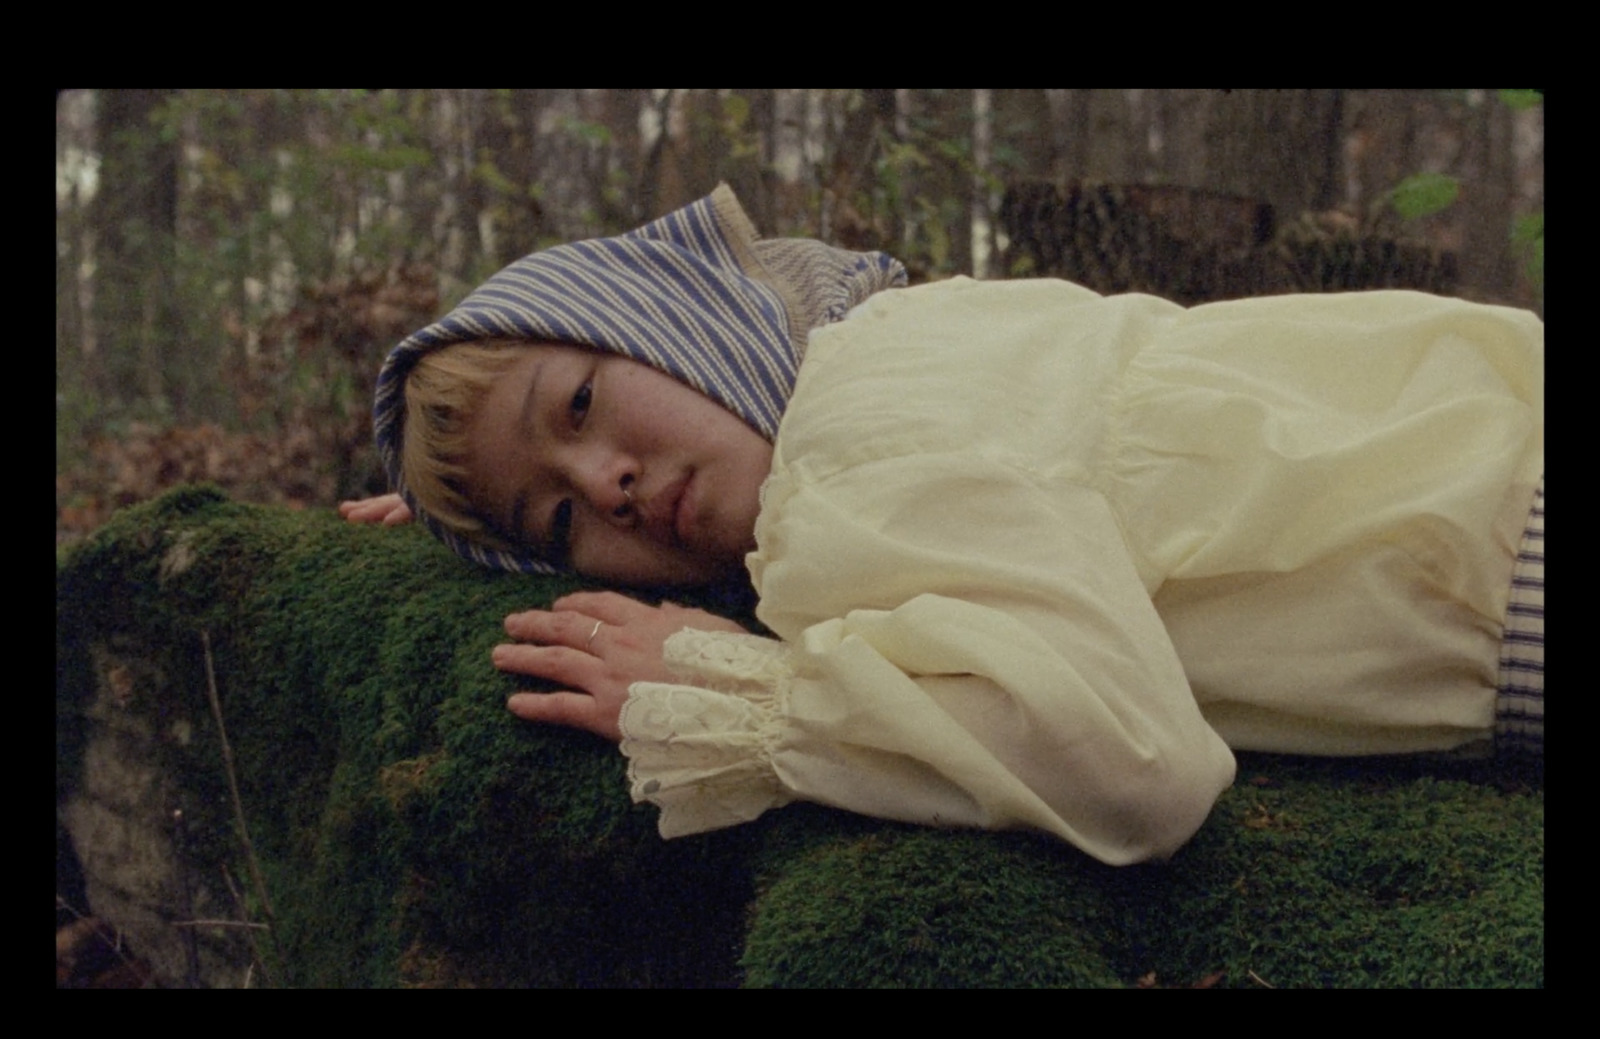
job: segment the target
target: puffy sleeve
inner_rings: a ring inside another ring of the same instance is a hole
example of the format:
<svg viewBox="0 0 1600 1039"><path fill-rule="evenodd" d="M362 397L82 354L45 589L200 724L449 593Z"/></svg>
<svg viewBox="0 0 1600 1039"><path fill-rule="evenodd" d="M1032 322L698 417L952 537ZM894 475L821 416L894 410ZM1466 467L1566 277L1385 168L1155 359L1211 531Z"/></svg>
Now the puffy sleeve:
<svg viewBox="0 0 1600 1039"><path fill-rule="evenodd" d="M1191 837L1234 776L1233 757L1199 713L1169 639L1126 549L1110 506L1093 487L1044 475L980 452L891 454L820 473L779 467L765 487L759 553L751 561L762 595L761 617L780 639L686 631L668 640L666 656L684 684L636 683L621 718L633 796L660 806L663 837L737 824L794 799L809 800L879 817L936 825L1035 829L1054 834L1113 865L1169 855Z"/></svg>

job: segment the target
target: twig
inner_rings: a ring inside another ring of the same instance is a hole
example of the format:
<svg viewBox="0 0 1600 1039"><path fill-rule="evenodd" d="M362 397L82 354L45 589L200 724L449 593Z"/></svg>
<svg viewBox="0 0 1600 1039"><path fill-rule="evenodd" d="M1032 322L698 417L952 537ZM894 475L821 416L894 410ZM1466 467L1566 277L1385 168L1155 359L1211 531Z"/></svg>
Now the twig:
<svg viewBox="0 0 1600 1039"><path fill-rule="evenodd" d="M57 893L56 898L56 908L68 910L79 924L85 924L94 929L92 934L127 967L135 971L148 970L124 951L122 930L81 911Z"/></svg>
<svg viewBox="0 0 1600 1039"><path fill-rule="evenodd" d="M206 673L208 697L218 732L227 779L229 784L235 818L255 889L268 923L266 929L272 937L275 952L281 957L274 926L275 919L267 889L249 833L240 797L230 742L227 737L217 689L208 631L202 628L201 635ZM267 983L267 974L263 964L263 982Z"/></svg>
<svg viewBox="0 0 1600 1039"><path fill-rule="evenodd" d="M223 879L236 908L243 917L249 917L249 910L238 887L225 864L221 864L220 868ZM250 932L246 936L250 943L252 954L252 962L247 966L244 987L249 989L252 971L255 965L262 962L261 951L255 934Z"/></svg>
<svg viewBox="0 0 1600 1039"><path fill-rule="evenodd" d="M204 927L240 928L249 929L270 930L269 925L247 921L237 921L217 919L194 919L196 920L173 921L170 926L191 928Z"/></svg>
<svg viewBox="0 0 1600 1039"><path fill-rule="evenodd" d="M185 816L181 809L173 809L172 814L172 839L184 915L193 916L193 898L192 885L187 864L187 837ZM183 935L186 962L185 975L185 986L192 989L200 988L200 978L198 948L195 935L190 932Z"/></svg>
<svg viewBox="0 0 1600 1039"><path fill-rule="evenodd" d="M1263 979L1252 970L1247 970L1248 976L1261 986L1271 989L1275 987Z"/></svg>

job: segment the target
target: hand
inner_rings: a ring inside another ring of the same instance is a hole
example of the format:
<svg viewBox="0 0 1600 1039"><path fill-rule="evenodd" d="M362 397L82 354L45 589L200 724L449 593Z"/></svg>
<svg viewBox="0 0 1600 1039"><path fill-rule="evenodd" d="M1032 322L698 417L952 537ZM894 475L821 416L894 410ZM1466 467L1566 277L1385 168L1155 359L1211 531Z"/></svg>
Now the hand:
<svg viewBox="0 0 1600 1039"><path fill-rule="evenodd" d="M551 693L518 693L509 698L507 708L524 720L565 725L593 732L615 742L621 739L619 716L633 681L673 681L664 664L662 650L666 638L685 628L744 633L744 627L712 613L665 603L656 608L612 592L580 592L555 600L550 611L534 610L507 616L505 631L520 644L499 644L491 654L496 668L550 680L571 688Z"/></svg>
<svg viewBox="0 0 1600 1039"><path fill-rule="evenodd" d="M348 521L356 523L381 523L386 526L395 526L411 521L414 515L399 495L392 493L366 499L341 502L338 507L341 516Z"/></svg>

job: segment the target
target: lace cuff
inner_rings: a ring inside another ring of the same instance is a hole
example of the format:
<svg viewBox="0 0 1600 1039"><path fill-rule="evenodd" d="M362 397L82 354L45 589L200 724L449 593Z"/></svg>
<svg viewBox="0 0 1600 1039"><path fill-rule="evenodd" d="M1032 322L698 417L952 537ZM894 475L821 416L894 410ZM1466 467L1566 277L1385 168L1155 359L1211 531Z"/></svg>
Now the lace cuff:
<svg viewBox="0 0 1600 1039"><path fill-rule="evenodd" d="M687 629L669 637L662 650L669 670L689 684L634 682L619 719L632 797L636 802L647 800L661 808L659 830L665 839L743 823L791 800L774 773L772 757L785 710L792 667L788 648L780 642L755 636Z"/></svg>

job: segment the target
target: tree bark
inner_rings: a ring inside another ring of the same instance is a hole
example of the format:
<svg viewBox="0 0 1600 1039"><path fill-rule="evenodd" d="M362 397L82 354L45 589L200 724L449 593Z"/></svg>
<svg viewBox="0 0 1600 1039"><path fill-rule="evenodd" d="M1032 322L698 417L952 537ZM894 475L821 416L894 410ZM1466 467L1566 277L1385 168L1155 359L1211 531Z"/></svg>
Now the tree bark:
<svg viewBox="0 0 1600 1039"><path fill-rule="evenodd" d="M1461 269L1463 282L1484 292L1508 298L1517 279L1508 248L1515 188L1515 163L1512 138L1512 112L1493 95L1482 98L1466 115L1466 148L1469 161L1464 172L1473 179L1465 185L1459 218L1463 221Z"/></svg>
<svg viewBox="0 0 1600 1039"><path fill-rule="evenodd" d="M1152 101L1155 122L1160 148L1154 160L1159 179L1170 184L1197 188L1208 187L1207 166L1213 107L1219 95L1216 91L1200 90L1163 90L1154 91L1156 96Z"/></svg>
<svg viewBox="0 0 1600 1039"><path fill-rule="evenodd" d="M923 134L922 150L928 166L909 177L913 190L906 197L908 215L914 215L917 223L908 229L914 239L907 245L913 260L927 263L931 273L972 274L972 229L973 183L970 173L972 118L972 90L966 89L911 91L912 113Z"/></svg>
<svg viewBox="0 0 1600 1039"><path fill-rule="evenodd" d="M1262 198L1272 204L1280 220L1291 219L1303 211L1329 208L1337 201L1340 161L1341 90L1241 90L1228 92L1214 105L1210 183L1201 186L1234 194Z"/></svg>
<svg viewBox="0 0 1600 1039"><path fill-rule="evenodd" d="M169 90L102 90L98 120L101 158L100 187L95 202L94 224L98 229L95 323L104 345L110 394L132 391L148 401L171 407L165 363L178 336L180 316L174 297L175 241L178 184L176 148L160 139L152 127L152 116L174 92Z"/></svg>
<svg viewBox="0 0 1600 1039"><path fill-rule="evenodd" d="M991 91L993 136L997 153L994 160L996 170L1004 180L1053 178L1059 152L1052 131L1051 107L1048 93L1043 90L1003 89ZM999 153L999 145L1005 145L1004 158Z"/></svg>
<svg viewBox="0 0 1600 1039"><path fill-rule="evenodd" d="M603 223L608 227L632 228L649 218L638 206L642 159L641 148L640 117L645 101L645 92L637 89L609 89L601 91L599 118L610 131L612 144L609 155L605 183L601 193L600 210Z"/></svg>

